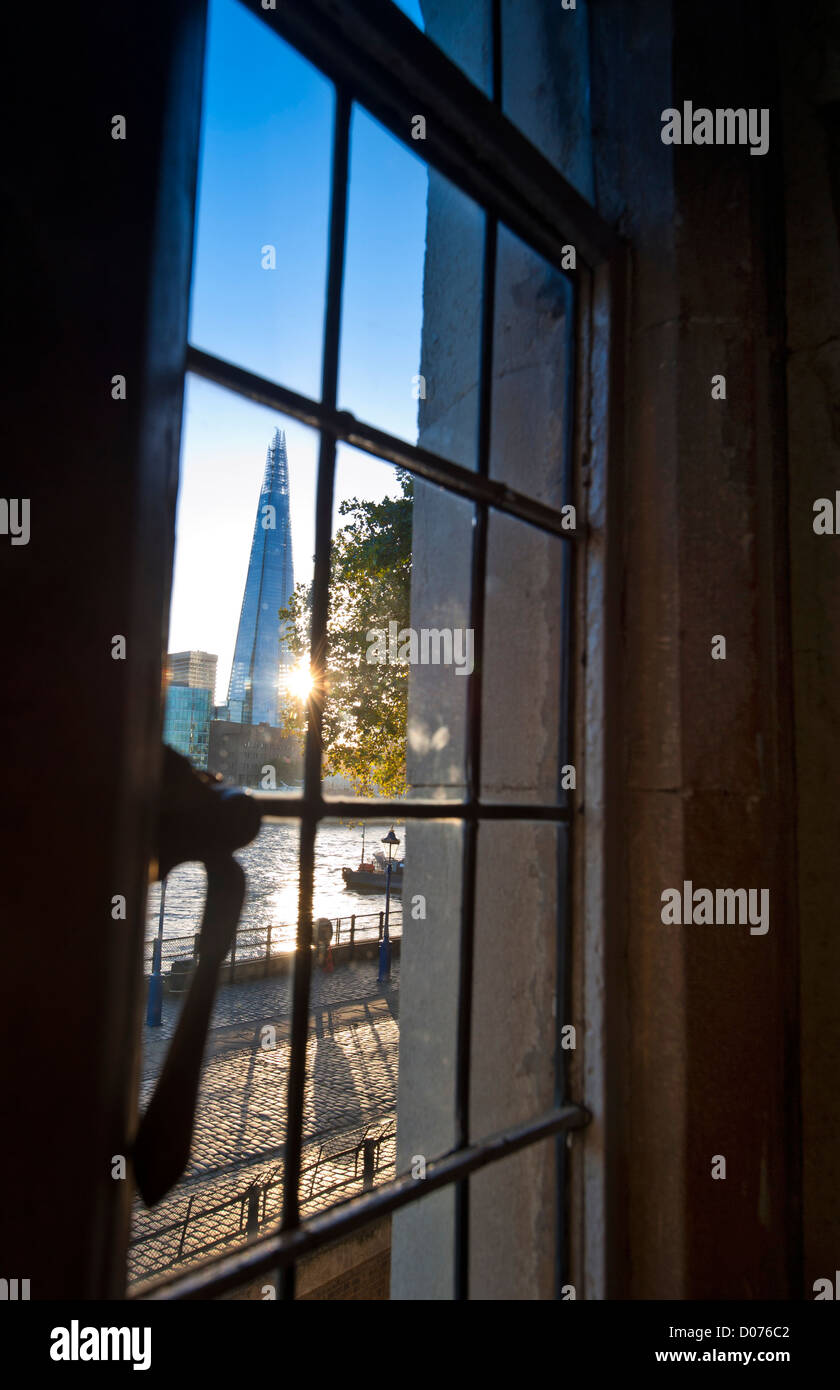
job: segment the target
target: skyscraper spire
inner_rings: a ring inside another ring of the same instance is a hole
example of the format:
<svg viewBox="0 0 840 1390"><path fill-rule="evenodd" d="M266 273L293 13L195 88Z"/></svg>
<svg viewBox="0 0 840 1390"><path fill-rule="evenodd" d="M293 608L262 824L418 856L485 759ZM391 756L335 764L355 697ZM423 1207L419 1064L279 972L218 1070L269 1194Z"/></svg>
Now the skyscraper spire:
<svg viewBox="0 0 840 1390"><path fill-rule="evenodd" d="M256 515L249 563L241 610L228 696L230 719L234 722L277 726L280 722L279 695L285 687L285 671L293 660L283 638L278 610L288 604L294 588L289 502L288 465L284 432L276 428L267 452L265 471Z"/></svg>

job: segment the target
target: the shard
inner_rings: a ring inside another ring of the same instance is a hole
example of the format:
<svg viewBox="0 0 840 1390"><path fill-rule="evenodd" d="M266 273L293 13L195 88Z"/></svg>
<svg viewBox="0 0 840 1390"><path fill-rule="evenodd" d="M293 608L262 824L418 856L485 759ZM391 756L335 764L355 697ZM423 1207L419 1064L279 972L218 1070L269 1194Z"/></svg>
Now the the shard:
<svg viewBox="0 0 840 1390"><path fill-rule="evenodd" d="M289 501L288 465L284 432L276 428L267 452L266 467L257 510L228 694L229 719L233 722L256 725L262 723L277 726L281 721L281 698L285 690L288 669L294 663L285 641L278 611L288 604L294 586Z"/></svg>

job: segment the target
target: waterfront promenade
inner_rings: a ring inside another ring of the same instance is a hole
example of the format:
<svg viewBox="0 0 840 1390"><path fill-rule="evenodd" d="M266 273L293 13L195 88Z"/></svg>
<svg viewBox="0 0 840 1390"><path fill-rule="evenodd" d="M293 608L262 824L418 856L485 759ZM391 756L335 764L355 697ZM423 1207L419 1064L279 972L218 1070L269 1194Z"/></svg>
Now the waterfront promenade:
<svg viewBox="0 0 840 1390"><path fill-rule="evenodd" d="M132 1285L236 1246L278 1220L281 1211L291 1008L291 976L279 975L220 988L204 1058L191 1156L186 1174L173 1191L150 1211L135 1197L128 1273ZM363 1189L363 1140L380 1182L394 1173L398 1029L399 959L394 958L390 985L378 985L376 959L338 966L331 974L313 968L303 1136L302 1211L309 1214ZM166 996L162 1028L145 1028L140 1103L146 1105L177 1020L180 999ZM274 1047L263 1047L265 1027L275 1029Z"/></svg>

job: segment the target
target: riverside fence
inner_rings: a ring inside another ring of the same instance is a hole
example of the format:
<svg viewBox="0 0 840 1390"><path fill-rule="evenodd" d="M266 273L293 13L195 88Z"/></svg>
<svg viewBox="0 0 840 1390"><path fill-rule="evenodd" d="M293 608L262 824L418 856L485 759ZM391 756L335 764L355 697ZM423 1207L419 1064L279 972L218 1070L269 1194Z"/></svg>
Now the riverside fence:
<svg viewBox="0 0 840 1390"><path fill-rule="evenodd" d="M129 1248L129 1282L132 1286L251 1238L279 1221L282 1209L284 1162L280 1155L276 1161L243 1178L234 1193L213 1201L214 1175L202 1175L180 1193L173 1212L167 1217L138 1205L133 1220L133 1233ZM394 1175L396 1155L396 1117L388 1113L351 1130L314 1138L304 1145L304 1162L301 1171L301 1205L303 1214L312 1214L355 1195Z"/></svg>
<svg viewBox="0 0 840 1390"><path fill-rule="evenodd" d="M239 928L220 972L220 984L291 971L294 959L294 948L289 942L294 929L287 925L268 924L263 926ZM350 914L335 918L315 920L313 950L318 950L318 921L329 920L332 928L330 947L337 962L353 959L357 953L367 955L383 937L385 911ZM174 936L163 936L161 946L161 969L165 989L176 994L186 988L198 953L199 932ZM402 905L398 901L389 912L389 936L393 942L399 942L402 934ZM144 942L144 975L151 976L156 938L152 936Z"/></svg>

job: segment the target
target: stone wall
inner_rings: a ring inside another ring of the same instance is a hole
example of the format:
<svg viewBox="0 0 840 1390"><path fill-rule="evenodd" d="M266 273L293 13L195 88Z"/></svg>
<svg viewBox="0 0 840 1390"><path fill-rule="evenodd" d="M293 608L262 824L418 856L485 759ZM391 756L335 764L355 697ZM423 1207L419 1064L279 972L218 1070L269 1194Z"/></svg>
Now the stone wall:
<svg viewBox="0 0 840 1390"><path fill-rule="evenodd" d="M787 378L790 473L790 529L797 776L797 835L801 945L804 1279L806 1297L817 1278L832 1277L840 1250L840 1214L836 1198L840 1177L840 1109L837 1102L837 1078L840 1073L840 1013L837 984L840 979L840 935L837 930L837 789L840 784L840 727L836 714L840 672L840 564L837 537L815 535L813 503L822 496L833 499L840 482L840 61L840 23L827 2L777 7L786 29L784 84L784 129L787 259Z"/></svg>

